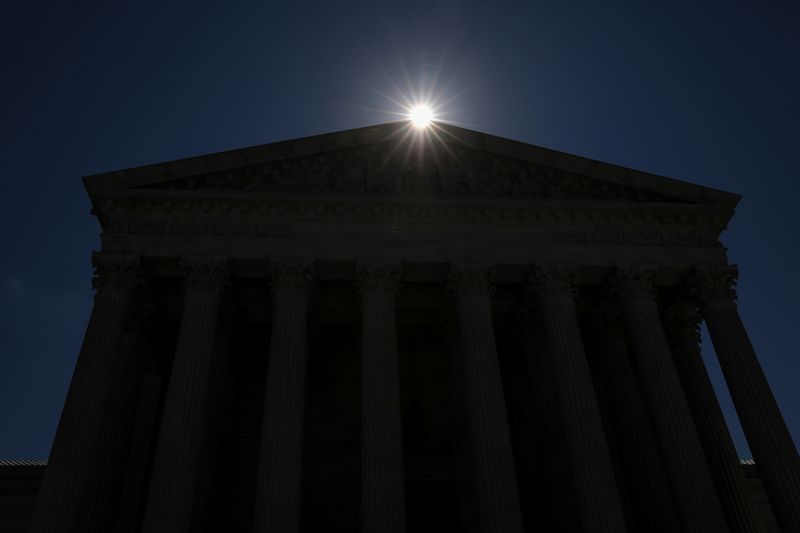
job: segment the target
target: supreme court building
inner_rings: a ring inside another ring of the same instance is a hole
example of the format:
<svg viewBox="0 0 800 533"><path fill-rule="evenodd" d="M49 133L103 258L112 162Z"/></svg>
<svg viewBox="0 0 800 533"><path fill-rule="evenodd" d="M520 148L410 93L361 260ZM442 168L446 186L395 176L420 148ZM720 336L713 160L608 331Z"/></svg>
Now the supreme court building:
<svg viewBox="0 0 800 533"><path fill-rule="evenodd" d="M31 532L336 532L393 533L424 531L480 533L573 532L800 532L800 460L737 311L734 287L737 273L720 241L740 196L442 124L415 131L405 121L225 152L87 177L84 182L102 229L100 251L93 255L95 302L37 500ZM700 355L699 322L705 320L767 497L753 498Z"/></svg>

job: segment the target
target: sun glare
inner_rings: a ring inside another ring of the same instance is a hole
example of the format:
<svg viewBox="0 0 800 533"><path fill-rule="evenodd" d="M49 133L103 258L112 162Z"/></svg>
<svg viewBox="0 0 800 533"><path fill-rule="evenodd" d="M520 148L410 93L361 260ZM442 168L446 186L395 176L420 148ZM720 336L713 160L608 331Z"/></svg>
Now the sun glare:
<svg viewBox="0 0 800 533"><path fill-rule="evenodd" d="M409 113L409 117L412 123L416 128L421 129L425 128L430 125L433 120L433 111L428 105L420 104L422 105L417 105L412 108Z"/></svg>

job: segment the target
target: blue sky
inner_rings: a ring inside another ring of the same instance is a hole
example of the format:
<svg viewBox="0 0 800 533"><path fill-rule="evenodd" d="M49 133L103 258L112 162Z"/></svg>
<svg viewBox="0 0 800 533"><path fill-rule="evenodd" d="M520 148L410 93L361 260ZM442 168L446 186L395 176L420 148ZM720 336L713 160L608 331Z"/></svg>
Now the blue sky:
<svg viewBox="0 0 800 533"><path fill-rule="evenodd" d="M40 3L10 1L0 19L2 81L0 237L0 458L46 458L91 306L89 253L98 247L98 229L80 179L87 174L395 120L393 98L431 85L447 103L445 118L471 129L743 194L734 221L723 236L731 261L740 265L739 301L742 315L796 443L800 438L800 359L793 334L799 323L797 220L800 65L796 35L800 14L797 3L713 2L495 2L234 2ZM706 337L704 353L741 455L750 457Z"/></svg>

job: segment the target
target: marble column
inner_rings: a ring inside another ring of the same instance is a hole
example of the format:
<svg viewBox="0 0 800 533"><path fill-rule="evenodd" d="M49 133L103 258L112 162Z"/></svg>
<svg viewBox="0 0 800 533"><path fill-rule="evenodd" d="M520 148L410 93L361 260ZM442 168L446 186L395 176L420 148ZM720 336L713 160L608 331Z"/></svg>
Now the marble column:
<svg viewBox="0 0 800 533"><path fill-rule="evenodd" d="M454 306L446 306L440 313L438 324L443 346L447 353L449 364L448 382L454 422L454 435L453 446L455 466L459 529L463 533L475 533L477 519L475 500L473 496L474 477L472 473L473 465L471 460L472 454L469 448L469 433L464 405L464 377L462 365L462 350L458 332L456 311Z"/></svg>
<svg viewBox="0 0 800 533"><path fill-rule="evenodd" d="M270 275L273 294L273 315L267 378L265 390L255 507L254 528L255 533L298 533L300 527L304 400L305 396L307 312L309 295L314 273L313 263L294 259L270 262Z"/></svg>
<svg viewBox="0 0 800 533"><path fill-rule="evenodd" d="M362 264L358 266L357 283L362 297L361 426L361 532L366 533L403 533L405 529L405 497L402 428L398 366L395 296L401 271L400 265L384 264Z"/></svg>
<svg viewBox="0 0 800 533"><path fill-rule="evenodd" d="M92 283L96 291L94 305L59 423L45 475L39 492L30 527L31 532L81 531L81 514L85 508L85 496L92 483L90 472L98 450L110 393L116 384L115 379L121 353L121 343L126 331L133 292L141 280L140 258L118 254L96 253L91 257L96 272Z"/></svg>
<svg viewBox="0 0 800 533"><path fill-rule="evenodd" d="M126 337L120 350L114 389L108 397L101 438L92 466L91 487L85 495L86 505L81 522L82 531L109 531L113 525L119 509L120 497L123 489L127 458L134 430L138 396L148 359L152 337L157 336L157 325L153 314L155 307L149 295L141 295L134 306Z"/></svg>
<svg viewBox="0 0 800 533"><path fill-rule="evenodd" d="M531 300L519 310L518 318L530 394L530 412L533 429L533 452L537 472L536 479L530 481L536 485L541 515L537 525L543 530L558 533L566 533L578 530L580 517L576 513L572 468L566 451L556 387L543 320L536 301Z"/></svg>
<svg viewBox="0 0 800 533"><path fill-rule="evenodd" d="M700 315L697 307L682 297L668 306L663 313L663 321L675 363L717 490L730 530L737 533L752 533L761 531L747 487L743 471L716 395L702 359L700 349Z"/></svg>
<svg viewBox="0 0 800 533"><path fill-rule="evenodd" d="M184 303L179 335L164 406L143 526L143 532L185 532L197 527L195 516L198 507L197 488L201 475L202 455L207 435L208 414L213 400L210 396L214 367L214 347L222 295L229 282L227 262L208 258L180 261L185 274L183 284L185 290Z"/></svg>
<svg viewBox="0 0 800 533"><path fill-rule="evenodd" d="M118 533L134 533L138 530L137 526L141 515L147 488L147 482L149 471L149 462L154 444L153 438L157 428L158 410L162 394L162 376L158 373L146 372L142 382L138 397L138 406L133 426L134 430L126 463L126 469L114 531Z"/></svg>
<svg viewBox="0 0 800 533"><path fill-rule="evenodd" d="M670 481L676 506L684 528L688 532L728 531L727 526L711 475L660 319L655 298L653 280L654 272L646 266L619 267L613 281L621 301L627 330L632 346L639 377L661 448L665 468Z"/></svg>
<svg viewBox="0 0 800 533"><path fill-rule="evenodd" d="M601 304L592 310L591 321L593 332L592 336L600 362L606 392L613 414L613 424L620 451L620 462L624 473L636 523L631 529L654 532L681 532L680 523L675 515L672 497L653 431L635 371L630 361L621 312L617 306Z"/></svg>
<svg viewBox="0 0 800 533"><path fill-rule="evenodd" d="M735 301L736 294L733 288L738 274L736 266L706 266L696 268L692 282L718 358L740 421L777 520L783 531L800 531L800 458L779 409L740 317Z"/></svg>
<svg viewBox="0 0 800 533"><path fill-rule="evenodd" d="M464 408L473 464L471 471L473 483L472 492L478 518L477 530L481 533L521 533L523 529L519 503L514 462L492 321L490 295L490 269L474 264L452 264L449 288L455 296L462 355Z"/></svg>
<svg viewBox="0 0 800 533"><path fill-rule="evenodd" d="M547 339L550 362L556 386L566 447L571 461L576 495L582 528L586 531L603 532L624 532L626 525L600 413L576 315L575 302L575 269L567 265L550 264L535 267L532 279L532 285L537 296Z"/></svg>

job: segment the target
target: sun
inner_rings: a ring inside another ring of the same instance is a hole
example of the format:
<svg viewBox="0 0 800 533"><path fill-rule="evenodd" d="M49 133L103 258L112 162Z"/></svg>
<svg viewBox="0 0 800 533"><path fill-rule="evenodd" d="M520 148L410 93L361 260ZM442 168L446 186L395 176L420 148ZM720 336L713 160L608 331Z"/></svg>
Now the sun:
<svg viewBox="0 0 800 533"><path fill-rule="evenodd" d="M429 126L433 120L433 112L430 106L422 103L411 108L408 115L415 128L423 129Z"/></svg>

